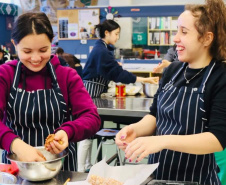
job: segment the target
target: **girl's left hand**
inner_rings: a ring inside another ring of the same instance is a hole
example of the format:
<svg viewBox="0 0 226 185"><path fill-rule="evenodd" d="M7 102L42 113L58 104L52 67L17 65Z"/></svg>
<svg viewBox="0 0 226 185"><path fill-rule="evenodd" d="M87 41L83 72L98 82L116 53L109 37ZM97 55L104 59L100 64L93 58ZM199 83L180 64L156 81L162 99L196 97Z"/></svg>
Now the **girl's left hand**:
<svg viewBox="0 0 226 185"><path fill-rule="evenodd" d="M53 154L58 154L60 153L68 147L68 137L67 133L63 130L60 130L56 132L54 138L53 142L50 142L50 144L47 149L47 151L51 152ZM60 143L57 141L61 141Z"/></svg>
<svg viewBox="0 0 226 185"><path fill-rule="evenodd" d="M142 159L150 154L156 153L162 151L160 150L164 149L164 143L162 138L164 138L161 136L150 136L146 137L140 137L135 139L135 140L128 144L125 151L125 157L131 162L135 160L137 161L135 162L140 162Z"/></svg>

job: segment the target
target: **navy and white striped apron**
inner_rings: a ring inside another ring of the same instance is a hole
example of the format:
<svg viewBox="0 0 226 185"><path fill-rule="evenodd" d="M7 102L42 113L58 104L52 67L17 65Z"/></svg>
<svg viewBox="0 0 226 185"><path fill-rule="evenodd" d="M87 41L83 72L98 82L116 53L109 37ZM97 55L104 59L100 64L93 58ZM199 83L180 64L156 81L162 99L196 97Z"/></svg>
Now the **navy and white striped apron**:
<svg viewBox="0 0 226 185"><path fill-rule="evenodd" d="M185 63L169 82L164 86L158 97L157 110L157 114L156 118L157 122L157 126L156 135L188 135L208 132L207 118L204 103L204 97L205 85L215 65L215 61L212 61L206 70L200 87L196 88L186 87L184 86L179 88L174 86L174 82L177 76L184 71L187 64ZM149 155L149 163L153 163L160 162L159 166L154 173L156 179L163 180L192 181L201 184L214 184L218 185L221 184L218 178L217 173L218 167L215 161L214 154L198 155L189 154L170 150L162 150L161 152Z"/></svg>
<svg viewBox="0 0 226 185"><path fill-rule="evenodd" d="M24 73L25 77L22 89L18 87L21 71L22 63L19 61L16 68L14 78L13 84L11 88L10 94L7 106L7 116L6 125L10 128L25 142L32 146L44 146L45 139L48 135L53 133L63 122L67 121L66 114L67 116L67 107L59 86L56 76L54 68L50 62L47 63L47 68L51 75L52 83L52 89L48 89L46 88L31 92L25 91L26 79L26 73ZM76 151L74 143L70 143L68 148L69 150L69 155L65 159L64 163L63 170L76 171ZM7 151L3 151L2 158L3 163L11 163L6 159ZM46 78L45 80L45 87L46 85Z"/></svg>
<svg viewBox="0 0 226 185"><path fill-rule="evenodd" d="M107 80L100 76L100 77L95 78L88 80L83 80L84 85L91 97L92 98L100 97L102 93L108 92L107 91L109 82L111 81Z"/></svg>

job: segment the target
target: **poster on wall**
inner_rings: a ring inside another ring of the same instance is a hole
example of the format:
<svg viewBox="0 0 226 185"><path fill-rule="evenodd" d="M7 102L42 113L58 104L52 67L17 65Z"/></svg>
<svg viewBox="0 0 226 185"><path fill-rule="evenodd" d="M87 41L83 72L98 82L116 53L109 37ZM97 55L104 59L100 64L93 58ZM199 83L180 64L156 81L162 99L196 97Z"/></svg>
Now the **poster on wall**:
<svg viewBox="0 0 226 185"><path fill-rule="evenodd" d="M96 38L95 31L95 25L99 24L99 10L95 9L90 9L88 10L79 10L79 35L81 39L94 38Z"/></svg>
<svg viewBox="0 0 226 185"><path fill-rule="evenodd" d="M58 22L59 20L59 37L62 38L68 38L68 18L67 17L63 18L64 17L60 18L59 18Z"/></svg>
<svg viewBox="0 0 226 185"><path fill-rule="evenodd" d="M74 23L70 23L69 25L68 23L68 38L73 39L78 39L78 24Z"/></svg>
<svg viewBox="0 0 226 185"><path fill-rule="evenodd" d="M59 40L72 39L97 39L97 37L95 33L95 25L99 24L100 20L99 17L100 13L99 9L70 9L66 10L59 10L57 11L58 25L58 34Z"/></svg>

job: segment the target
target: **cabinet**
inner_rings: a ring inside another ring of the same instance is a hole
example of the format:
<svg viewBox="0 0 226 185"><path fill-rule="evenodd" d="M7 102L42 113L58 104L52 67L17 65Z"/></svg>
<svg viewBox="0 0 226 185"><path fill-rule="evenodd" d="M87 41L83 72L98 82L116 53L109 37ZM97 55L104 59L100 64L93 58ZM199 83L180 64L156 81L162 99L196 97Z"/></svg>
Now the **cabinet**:
<svg viewBox="0 0 226 185"><path fill-rule="evenodd" d="M174 44L173 39L177 32L177 21L178 17L148 17L147 21L148 23L148 45L151 46L170 46Z"/></svg>

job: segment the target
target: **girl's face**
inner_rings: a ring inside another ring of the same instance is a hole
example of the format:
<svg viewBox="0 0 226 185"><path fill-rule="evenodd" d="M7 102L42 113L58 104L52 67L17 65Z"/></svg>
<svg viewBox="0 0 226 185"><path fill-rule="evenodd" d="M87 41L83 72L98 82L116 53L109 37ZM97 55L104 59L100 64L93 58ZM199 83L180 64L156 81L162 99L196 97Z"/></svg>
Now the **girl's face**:
<svg viewBox="0 0 226 185"><path fill-rule="evenodd" d="M207 52L207 47L205 47L205 43L204 45L203 39L199 40L198 41L199 35L199 34L195 27L195 18L190 11L185 11L179 16L178 21L178 29L177 33L174 38L174 42L176 43L176 48L178 55L178 59L183 62L193 63L196 62L200 61L201 58L203 58L202 54Z"/></svg>
<svg viewBox="0 0 226 185"><path fill-rule="evenodd" d="M49 39L46 34L38 34L40 35L34 34L33 34L25 36L18 44L15 44L13 40L12 41L18 54L18 56L20 60L28 69L32 71L37 72L41 70L45 67L47 62L49 61L51 54L51 43L49 40Z"/></svg>
<svg viewBox="0 0 226 185"><path fill-rule="evenodd" d="M105 38L104 39L107 44L109 44L113 45L117 42L118 38L119 40L120 28L118 28L110 32L106 31L105 32Z"/></svg>

